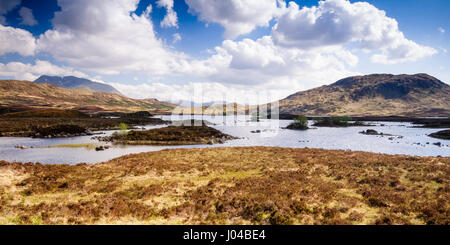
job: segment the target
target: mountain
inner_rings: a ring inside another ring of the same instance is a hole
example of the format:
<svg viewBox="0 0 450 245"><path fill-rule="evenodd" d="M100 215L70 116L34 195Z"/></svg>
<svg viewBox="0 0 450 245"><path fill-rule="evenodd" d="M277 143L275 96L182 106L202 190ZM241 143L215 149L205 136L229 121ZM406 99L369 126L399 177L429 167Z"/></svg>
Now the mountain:
<svg viewBox="0 0 450 245"><path fill-rule="evenodd" d="M51 76L43 75L34 81L34 82L39 84L46 83L55 85L59 87L71 89L84 89L99 92L105 92L109 93L122 94L113 87L109 85L97 82L92 81L87 79L70 76L61 77L57 76Z"/></svg>
<svg viewBox="0 0 450 245"><path fill-rule="evenodd" d="M161 102L155 99L148 99L144 100L132 99L119 94L112 93L98 92L82 89L68 89L59 87L51 84L45 83L41 84L27 81L5 80L0 80L0 112L7 112L22 111L28 109L73 109L91 113L94 112L125 112L148 111L153 114L165 114L171 112L176 105L166 102Z"/></svg>
<svg viewBox="0 0 450 245"><path fill-rule="evenodd" d="M435 78L426 74L404 75L378 74L349 77L331 84L305 91L298 92L279 101L280 113L285 114L326 115L371 116L385 116L389 115L406 116L450 116L450 86Z"/></svg>

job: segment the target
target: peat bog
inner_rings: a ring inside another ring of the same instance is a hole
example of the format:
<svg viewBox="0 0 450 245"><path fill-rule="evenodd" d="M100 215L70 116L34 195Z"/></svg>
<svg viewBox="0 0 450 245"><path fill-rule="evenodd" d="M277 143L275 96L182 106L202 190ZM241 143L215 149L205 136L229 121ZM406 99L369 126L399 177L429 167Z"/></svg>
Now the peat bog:
<svg viewBox="0 0 450 245"><path fill-rule="evenodd" d="M0 162L0 224L7 224L445 224L449 224L450 157L424 157L396 156L370 153L335 150L303 149L256 147L237 148L189 149L179 149L128 155L101 164L51 165Z"/></svg>

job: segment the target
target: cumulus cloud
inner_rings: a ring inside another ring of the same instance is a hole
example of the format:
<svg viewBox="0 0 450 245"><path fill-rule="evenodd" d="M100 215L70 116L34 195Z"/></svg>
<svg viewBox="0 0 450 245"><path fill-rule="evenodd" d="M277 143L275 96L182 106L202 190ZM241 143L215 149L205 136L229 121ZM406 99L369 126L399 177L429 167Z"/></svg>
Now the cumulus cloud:
<svg viewBox="0 0 450 245"><path fill-rule="evenodd" d="M163 74L168 72L172 63L182 56L166 49L160 39L156 37L150 17L151 4L141 16L134 14L139 0L123 0L101 1L82 0L78 1L64 0L58 0L58 4L61 8L61 12L56 12L53 21L54 29L48 31L41 35L38 41L38 49L49 53L58 60L64 61L76 67L104 74L117 74L121 72L145 72L151 74Z"/></svg>
<svg viewBox="0 0 450 245"><path fill-rule="evenodd" d="M420 45L414 42L409 40L403 39L401 42L388 47L381 49L381 54L375 54L371 57L371 61L376 63L389 64L393 64L407 62L415 61L425 57L427 57L437 53L435 49L428 47Z"/></svg>
<svg viewBox="0 0 450 245"><path fill-rule="evenodd" d="M277 46L269 35L254 41L250 39L246 39L237 42L229 40L225 40L220 47L216 47L215 52L212 56L204 60L195 60L185 64L178 68L176 71L202 78L207 81L213 81L225 84L252 86L260 86L272 83L285 88L293 88L296 83L304 88L308 88L323 84L348 75L354 75L355 73L348 71L347 67L356 65L359 59L350 52L338 47L331 47L323 48L319 50L307 51L295 48L289 48Z"/></svg>
<svg viewBox="0 0 450 245"><path fill-rule="evenodd" d="M328 0L326 1L320 1L318 6L309 8L305 7L300 9L298 5L294 2L289 2L288 10L279 18L276 24L273 28L272 34L275 42L279 45L304 49L308 49L326 46L340 46L352 43L357 43L358 47L367 51L381 51L381 54L377 54L372 57L372 61L383 63L395 63L415 60L432 55L437 52L432 48L417 44L405 38L404 34L399 30L397 20L387 17L385 12L366 2L361 2L351 3L347 0Z"/></svg>
<svg viewBox="0 0 450 245"><path fill-rule="evenodd" d="M307 89L335 81L343 77L361 74L347 70L348 66L354 66L359 59L350 52L340 48L324 48L319 51L306 51L298 49L276 46L269 35L254 41L248 38L238 42L229 40L224 41L221 46L216 47L214 54L203 60L183 60L178 66L174 67L174 77L180 76L194 82L182 84L168 84L161 82L152 82L135 85L116 83L110 83L124 94L131 97L140 98L157 97L162 100L175 101L179 99L198 102L205 101L223 101L255 104L256 99L261 99L260 93L271 95L258 102L262 103L270 102L287 96L297 91ZM200 87L204 91L203 98L195 95L195 90Z"/></svg>
<svg viewBox="0 0 450 245"><path fill-rule="evenodd" d="M204 21L218 23L225 28L225 37L229 39L233 39L241 35L249 33L257 27L266 27L273 18L281 13L285 5L284 1L274 0L186 0L187 5L188 3L190 13L198 15L200 19Z"/></svg>
<svg viewBox="0 0 450 245"><path fill-rule="evenodd" d="M180 34L178 33L174 33L173 36L173 41L171 42L176 43L182 40L182 38Z"/></svg>
<svg viewBox="0 0 450 245"><path fill-rule="evenodd" d="M250 69L262 69L269 68L269 69L282 66L286 64L284 59L278 53L276 47L272 45L271 41L269 37L265 37L257 41L256 42L250 39L245 39L240 42L234 42L230 40L224 41L222 48L225 49L228 54L232 56L230 64L230 68L241 70Z"/></svg>
<svg viewBox="0 0 450 245"><path fill-rule="evenodd" d="M31 9L26 7L21 7L19 11L19 14L22 20L20 24L22 25L26 25L31 26L37 25L37 23L36 19L35 19Z"/></svg>
<svg viewBox="0 0 450 245"><path fill-rule="evenodd" d="M158 7L161 7L166 8L167 13L166 14L164 18L160 23L161 27L174 27L178 28L178 18L176 13L173 8L174 4L174 1L172 0L158 0L156 3Z"/></svg>
<svg viewBox="0 0 450 245"><path fill-rule="evenodd" d="M114 83L108 83L113 86L126 96L143 99L158 97L158 99L175 103L190 101L197 103L214 101L215 102L225 101L228 102L236 102L242 104L252 104L250 105L272 102L282 97L289 95L293 91L277 87L261 86L259 90L246 86L231 86L219 83L209 82L192 82L184 84L147 83L143 83L138 85L130 85L112 82Z"/></svg>
<svg viewBox="0 0 450 245"><path fill-rule="evenodd" d="M157 95L160 99L168 101L178 100L182 98L185 99L189 99L194 93L194 88L200 86L212 86L218 88L224 87L222 86L224 85L211 83L211 84L206 83L202 85L201 83L174 84L167 84L159 82L151 83L144 83L137 85L131 85L114 82L110 84L126 95L135 98L145 99L146 98L152 98Z"/></svg>
<svg viewBox="0 0 450 245"><path fill-rule="evenodd" d="M71 75L81 77L88 77L85 73L73 70L73 68L62 66L58 66L54 65L47 61L40 60L36 60L34 64L27 64L19 62L10 62L6 64L0 63L0 76L9 77L16 79L33 81L41 75L45 75L66 76Z"/></svg>
<svg viewBox="0 0 450 245"><path fill-rule="evenodd" d="M441 34L442 32L442 34L446 32L446 31L443 27L439 27L438 30Z"/></svg>
<svg viewBox="0 0 450 245"><path fill-rule="evenodd" d="M18 53L24 56L31 56L35 54L36 46L36 41L32 34L29 32L20 28L6 27L0 24L0 55L3 55L7 53Z"/></svg>

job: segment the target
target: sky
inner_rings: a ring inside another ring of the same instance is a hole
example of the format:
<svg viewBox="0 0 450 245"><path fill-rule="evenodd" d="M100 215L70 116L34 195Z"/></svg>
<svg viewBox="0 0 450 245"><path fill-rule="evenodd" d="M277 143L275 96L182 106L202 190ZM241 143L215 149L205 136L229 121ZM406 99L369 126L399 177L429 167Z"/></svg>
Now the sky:
<svg viewBox="0 0 450 245"><path fill-rule="evenodd" d="M112 85L125 95L134 98L155 98L168 101L223 101L256 104L280 99L296 92L328 84L349 76L377 73L406 74L427 73L450 84L449 34L450 28L450 1L446 0L368 0L364 1L334 0L141 0L0 0L0 79L12 79L33 81L41 75L67 76L72 75Z"/></svg>

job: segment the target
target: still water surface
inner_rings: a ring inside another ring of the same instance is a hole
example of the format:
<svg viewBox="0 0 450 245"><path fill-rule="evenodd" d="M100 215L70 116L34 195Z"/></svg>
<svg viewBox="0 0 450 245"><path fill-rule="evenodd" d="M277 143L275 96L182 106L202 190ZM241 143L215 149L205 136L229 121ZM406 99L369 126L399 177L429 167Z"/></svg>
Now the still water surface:
<svg viewBox="0 0 450 245"><path fill-rule="evenodd" d="M46 148L46 146L73 144L84 144L89 143L102 144L88 136L65 138L37 139L18 137L0 137L0 160L24 162L57 163L66 163L70 164L83 163L96 163L110 160L117 157L128 154L162 150L172 148L196 148L242 146L268 146L279 147L337 149L392 154L402 154L418 156L450 156L450 141L431 138L426 135L444 129L435 129L413 128L413 124L402 122L367 122L376 126L364 127L332 128L324 127L302 131L284 129L292 120L263 120L259 122L252 122L248 116L228 117L218 116L214 117L204 116L204 120L214 123L213 127L223 132L241 138L224 143L226 144L206 145L172 146L116 146L104 151L97 151L85 148ZM385 134L390 134L395 136L381 136L363 135L358 132L367 129L374 129ZM188 119L192 116L171 118L171 116L158 116L167 120L173 119L180 120ZM103 137L111 134L115 131L101 131ZM34 148L22 150L14 147L18 145ZM144 126L147 129L165 126L163 124L158 126ZM194 119L202 119L202 116L193 116ZM442 146L433 145L440 141Z"/></svg>

